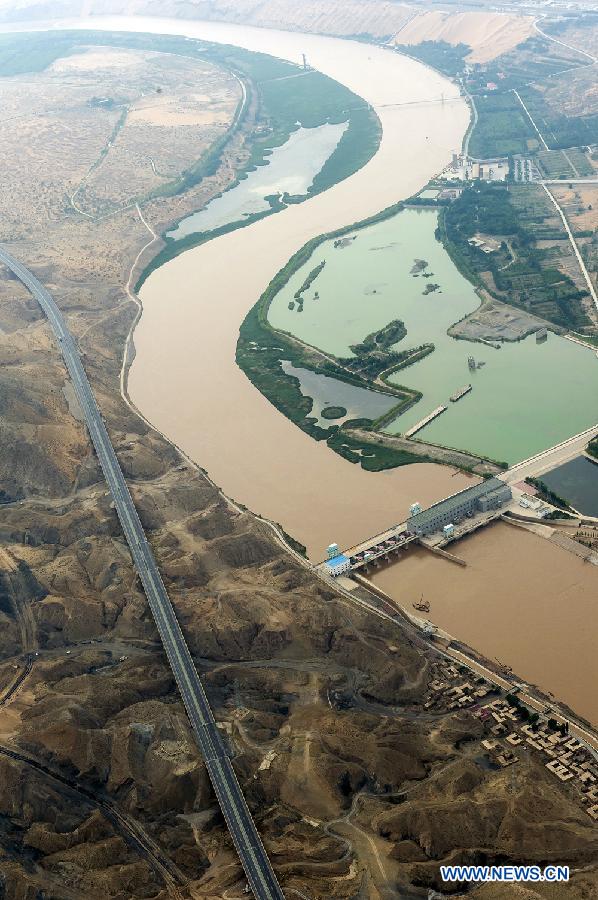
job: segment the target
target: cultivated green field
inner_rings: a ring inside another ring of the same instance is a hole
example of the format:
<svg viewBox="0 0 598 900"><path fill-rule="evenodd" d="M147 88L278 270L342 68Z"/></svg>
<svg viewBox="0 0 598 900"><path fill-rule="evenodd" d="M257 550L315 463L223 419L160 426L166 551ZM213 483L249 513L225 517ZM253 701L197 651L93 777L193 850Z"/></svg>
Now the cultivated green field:
<svg viewBox="0 0 598 900"><path fill-rule="evenodd" d="M586 55L537 35L487 63L466 65L466 57L470 48L463 44L453 47L443 42L428 41L414 47L409 47L404 51L450 76L458 76L475 103L478 119L471 136L469 148L472 157L485 158L533 152L544 147L516 95L517 91L536 122L548 147L552 149L580 147L598 142L598 117L596 113L593 90L594 72ZM581 102L572 104L572 97Z"/></svg>
<svg viewBox="0 0 598 900"><path fill-rule="evenodd" d="M465 276L475 284L488 290L499 300L521 308L568 330L584 329L589 323L583 304L584 295L560 267L571 256L571 249L565 232L548 197L539 185L531 184L504 185L500 184L484 185L464 191L460 198L444 210L442 225L442 237L453 259ZM478 231L483 234L494 236L500 240L500 249L492 254L485 254L467 241ZM551 246L537 247L537 241L552 242ZM486 273L491 272L494 288L490 286Z"/></svg>
<svg viewBox="0 0 598 900"><path fill-rule="evenodd" d="M468 44L461 43L455 46L444 41L424 41L418 44L397 47L401 52L429 65L449 76L454 76L461 72L464 66L464 58L472 51Z"/></svg>
<svg viewBox="0 0 598 900"><path fill-rule="evenodd" d="M469 147L470 155L476 158L488 158L496 156L507 156L511 154L525 154L537 149L539 145L536 133L529 119L515 95L510 93L496 93L474 96L474 101L478 115L478 122L471 136Z"/></svg>
<svg viewBox="0 0 598 900"><path fill-rule="evenodd" d="M579 177L587 177L593 175L594 170L585 152L576 148L572 148L565 151L542 151L538 153L537 157L544 175L550 179L563 179Z"/></svg>

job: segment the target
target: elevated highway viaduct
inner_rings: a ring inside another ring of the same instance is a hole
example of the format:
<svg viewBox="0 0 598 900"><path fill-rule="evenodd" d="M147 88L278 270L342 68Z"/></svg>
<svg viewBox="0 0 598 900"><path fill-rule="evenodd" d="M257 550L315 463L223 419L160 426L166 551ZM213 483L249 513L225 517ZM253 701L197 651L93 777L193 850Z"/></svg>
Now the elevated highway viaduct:
<svg viewBox="0 0 598 900"><path fill-rule="evenodd" d="M87 425L91 439L113 498L116 510L153 616L188 715L194 735L202 755L223 814L254 896L260 900L285 900L242 792L207 698L139 518L86 374L75 342L68 330L65 319L48 291L30 271L0 245L0 261L25 285L41 306L57 339Z"/></svg>

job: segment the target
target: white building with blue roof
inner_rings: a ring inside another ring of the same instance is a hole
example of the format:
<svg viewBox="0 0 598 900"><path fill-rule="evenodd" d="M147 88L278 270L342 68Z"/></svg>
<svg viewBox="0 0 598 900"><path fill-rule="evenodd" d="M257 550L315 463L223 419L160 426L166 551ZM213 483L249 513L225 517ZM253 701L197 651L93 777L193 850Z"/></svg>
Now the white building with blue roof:
<svg viewBox="0 0 598 900"><path fill-rule="evenodd" d="M337 577L350 571L351 567L351 562L349 557L339 552L338 554L326 560L325 565L328 573L333 577Z"/></svg>

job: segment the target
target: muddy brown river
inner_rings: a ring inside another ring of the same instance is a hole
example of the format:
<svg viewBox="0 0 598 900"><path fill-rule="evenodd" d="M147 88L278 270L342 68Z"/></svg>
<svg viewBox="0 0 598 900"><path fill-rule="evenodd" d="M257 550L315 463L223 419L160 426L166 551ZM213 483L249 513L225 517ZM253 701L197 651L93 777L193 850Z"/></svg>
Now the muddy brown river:
<svg viewBox="0 0 598 900"><path fill-rule="evenodd" d="M384 129L379 151L365 167L349 179L309 201L185 253L153 273L142 290L143 314L135 333L136 356L129 378L130 396L148 420L206 470L228 495L278 523L307 546L312 558L319 559L330 540L346 547L403 519L414 499L426 505L467 485L469 479L445 467L423 464L383 473L366 473L299 431L258 393L234 363L239 324L274 275L308 238L365 217L415 192L446 164L453 149L459 147L468 122L468 110L453 84L423 65L382 48L337 39L222 24L159 19L97 18L66 21L52 27L89 28L179 34L238 45L298 62L304 52L313 66L346 85L376 107ZM598 722L595 650L596 569L537 536L500 523L455 546L455 551L469 563L464 569L418 550L375 576L376 582L408 608L423 593L431 602L430 620L483 653L511 665L520 676L556 695L594 723Z"/></svg>
<svg viewBox="0 0 598 900"><path fill-rule="evenodd" d="M380 474L367 473L301 432L264 399L235 364L235 350L240 322L272 278L295 251L311 237L365 217L413 193L448 162L452 148L459 147L470 115L455 86L425 66L382 48L330 38L225 25L176 22L176 29L191 35L241 45L299 62L304 51L311 65L343 83L376 107L384 129L381 147L370 163L350 178L309 201L185 253L153 273L141 291L144 313L134 335L136 357L129 376L129 395L145 416L205 469L227 494L281 525L307 547L312 558L322 558L325 546L333 540L344 547L405 518L409 504L415 500L427 504L465 485L465 478L445 468L425 464Z"/></svg>
<svg viewBox="0 0 598 900"><path fill-rule="evenodd" d="M412 603L419 601L422 594L431 606L426 618L491 659L495 658L512 667L518 676L554 695L594 724L598 726L598 694L596 690L596 619L598 576L597 568L541 537L505 523L497 523L454 545L452 551L468 563L465 568L439 558L422 549L411 551L400 562L377 572L371 580L413 614Z"/></svg>
<svg viewBox="0 0 598 900"><path fill-rule="evenodd" d="M264 399L235 364L235 351L240 323L278 270L310 238L366 217L414 193L447 164L454 149L460 146L469 121L468 107L454 84L428 67L388 49L354 41L219 23L136 17L97 17L61 21L51 27L138 31L183 35L236 45L300 63L304 52L312 66L347 86L375 107L384 129L380 148L370 162L353 176L308 201L184 253L155 271L142 287L143 314L133 336L136 354L128 379L128 394L143 416L203 468L230 497L283 526L287 532L307 546L310 558L320 560L331 540L347 547L406 518L409 504L416 500L426 505L467 485L467 478L449 468L422 463L383 473L368 473L303 433Z"/></svg>

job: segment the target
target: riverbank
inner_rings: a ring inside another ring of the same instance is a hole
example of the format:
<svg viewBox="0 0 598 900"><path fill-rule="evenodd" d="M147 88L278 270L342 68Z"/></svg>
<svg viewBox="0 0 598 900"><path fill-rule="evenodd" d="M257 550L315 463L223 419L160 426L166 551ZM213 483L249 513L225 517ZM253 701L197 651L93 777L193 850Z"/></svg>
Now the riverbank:
<svg viewBox="0 0 598 900"><path fill-rule="evenodd" d="M545 714L548 706L559 725L566 722L571 733L598 752L598 734L595 727L564 704L544 692L535 685L526 684L523 688L519 675L502 666L499 661L487 658L474 648L468 646L446 631L435 626L426 636L436 651L454 660L460 665L464 665L477 676L481 676L499 689L509 693L516 693L521 701L537 712ZM399 605L396 600L376 584L362 575L354 575L353 579L361 588L365 589L365 597L361 590L347 587L347 594L353 593L356 600L369 602L382 615L391 614L396 611L421 631L429 621L413 613L413 609Z"/></svg>
<svg viewBox="0 0 598 900"><path fill-rule="evenodd" d="M421 359L421 348L406 353L389 355L387 360L379 364L374 376L361 374L357 366L350 368L351 360L338 358L322 352L316 347L299 340L289 332L272 327L268 319L271 304L279 293L325 242L333 242L335 247L342 246L348 235L353 236L361 230L392 217L403 208L400 203L362 221L351 224L313 239L303 246L276 275L242 323L236 351L236 361L256 388L283 414L316 440L325 440L329 447L351 462L355 462L371 472L420 461L418 455L410 453L407 448L396 450L362 434L356 443L352 426L370 427L374 432L421 398L421 393L389 383L387 377L409 363L414 352ZM395 398L397 402L378 419L361 418L344 423L342 429L321 427L311 418L312 403L301 394L299 380L285 371L283 362L290 362L296 367L304 367L315 373L368 390L372 390ZM325 266L321 262L308 276L294 296L301 297ZM431 456L423 456L424 461L433 461Z"/></svg>
<svg viewBox="0 0 598 900"><path fill-rule="evenodd" d="M588 624L594 621L596 568L555 543L528 531L500 522L458 542L458 554L468 564L463 568L419 550L410 551L401 561L374 574L370 580L407 609L421 594L431 605L426 617L439 627L490 659L498 659L531 685L537 685L546 695L550 693L596 726L598 722L598 702L594 688L595 676L594 631Z"/></svg>
<svg viewBox="0 0 598 900"><path fill-rule="evenodd" d="M389 190L399 200L412 194L446 163L466 126L467 110L454 85L434 73L388 50L324 38L193 23L191 35L233 44L236 38L253 49L298 59L305 48L312 65L343 82L375 107L384 128L379 152L366 166L348 180L301 205L190 251L153 273L140 294L145 309L135 333L136 354L128 382L132 400L150 422L208 470L227 494L280 524L317 556L333 536L346 545L400 518L415 495L427 504L467 484L467 479L428 463L402 470L409 476L391 472L371 475L341 459L288 424L255 390L234 365L237 328L266 285L299 247L328 227L333 230L355 220L357 212L366 217L388 206ZM181 30L181 22L112 21L104 27ZM211 292L198 291L196 272ZM200 388L217 384L221 395ZM235 258L235 268L225 262ZM167 308L161 298L169 297Z"/></svg>
<svg viewBox="0 0 598 900"><path fill-rule="evenodd" d="M277 152L300 130L307 134L325 126L344 125L344 130L329 155L322 158L322 164L301 190L264 193L262 209L245 212L241 201L237 210L231 209L229 217L210 226L208 213L215 200L199 214L188 215L168 226L160 236L164 245L139 275L135 288L137 293L151 273L186 250L241 228L247 227L264 218L318 194L350 176L368 162L377 151L381 138L381 125L373 109L340 83L317 71L262 53L258 53L241 48L208 43L201 50L236 75L245 86L245 109L253 102L256 108L256 125L247 143L249 153L243 164L236 170L234 180L216 200L226 195L229 203L235 191L258 169L264 169L267 175ZM221 147L215 146L210 158L215 164ZM237 128L243 116L242 110L232 128ZM194 226L193 219L198 219L198 226Z"/></svg>

